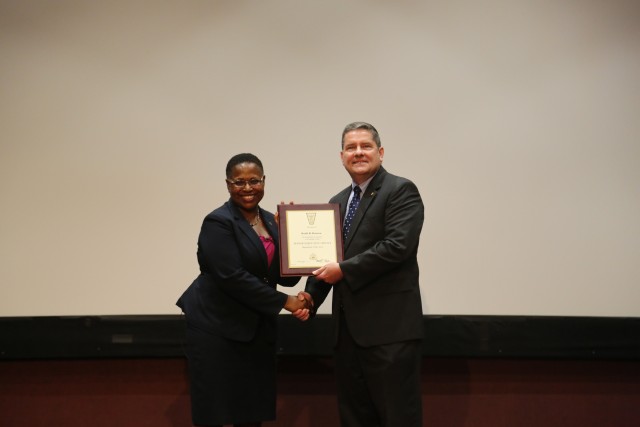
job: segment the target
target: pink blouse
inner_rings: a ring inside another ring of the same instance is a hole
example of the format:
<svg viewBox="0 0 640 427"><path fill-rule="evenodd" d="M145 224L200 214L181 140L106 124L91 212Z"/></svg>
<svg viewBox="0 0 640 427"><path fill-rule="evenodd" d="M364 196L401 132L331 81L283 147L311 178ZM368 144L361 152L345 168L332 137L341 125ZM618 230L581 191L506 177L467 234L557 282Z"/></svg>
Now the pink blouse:
<svg viewBox="0 0 640 427"><path fill-rule="evenodd" d="M270 266L273 260L275 252L275 244L272 237L268 236L269 237L259 236L262 242L268 257L268 265Z"/></svg>

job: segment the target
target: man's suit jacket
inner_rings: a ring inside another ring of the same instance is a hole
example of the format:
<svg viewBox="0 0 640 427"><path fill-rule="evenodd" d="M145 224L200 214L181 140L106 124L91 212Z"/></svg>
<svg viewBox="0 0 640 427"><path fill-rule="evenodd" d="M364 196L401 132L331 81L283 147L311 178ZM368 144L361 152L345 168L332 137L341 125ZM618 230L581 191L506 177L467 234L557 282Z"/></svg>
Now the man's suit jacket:
<svg viewBox="0 0 640 427"><path fill-rule="evenodd" d="M424 218L424 207L417 187L410 180L390 174L382 166L368 186L362 197L344 245L344 260L340 264L344 276L341 281L333 285L333 301L332 308L336 337L340 321L346 321L351 334L358 345L366 347L410 340L422 339L422 313L417 256L419 240ZM332 286L311 277L307 280L306 289L313 297L317 308L324 300ZM329 203L339 203L343 218L351 190L350 185L332 198Z"/></svg>
<svg viewBox="0 0 640 427"><path fill-rule="evenodd" d="M203 331L239 341L250 341L255 335L262 320L269 340L275 341L276 335L277 316L286 302L287 295L276 290L276 285L293 286L299 281L299 277L281 278L279 272L278 229L272 214L260 208L260 214L276 246L274 259L269 267L265 249L260 238L233 203L229 201L206 216L203 222L198 241L198 261L201 273L178 300L177 304L183 311L189 324Z"/></svg>

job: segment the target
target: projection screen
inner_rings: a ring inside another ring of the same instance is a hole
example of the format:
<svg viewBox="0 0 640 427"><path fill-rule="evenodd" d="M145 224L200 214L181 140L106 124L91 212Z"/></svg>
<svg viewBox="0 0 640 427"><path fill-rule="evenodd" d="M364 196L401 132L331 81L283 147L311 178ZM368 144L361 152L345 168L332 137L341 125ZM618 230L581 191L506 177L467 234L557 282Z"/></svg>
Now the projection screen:
<svg viewBox="0 0 640 427"><path fill-rule="evenodd" d="M262 208L274 212L278 202L323 203L351 182L339 159L341 130L349 121L366 120L379 129L385 151L384 166L389 171L412 179L419 187L427 210L419 253L424 314L554 315L567 316L640 316L640 4L623 0L570 2L330 1L319 2L275 1L150 2L0 1L0 258L0 316L51 316L179 314L175 301L197 274L196 242L203 217L228 199L223 175L227 160L238 152L251 152L262 158L267 178Z"/></svg>

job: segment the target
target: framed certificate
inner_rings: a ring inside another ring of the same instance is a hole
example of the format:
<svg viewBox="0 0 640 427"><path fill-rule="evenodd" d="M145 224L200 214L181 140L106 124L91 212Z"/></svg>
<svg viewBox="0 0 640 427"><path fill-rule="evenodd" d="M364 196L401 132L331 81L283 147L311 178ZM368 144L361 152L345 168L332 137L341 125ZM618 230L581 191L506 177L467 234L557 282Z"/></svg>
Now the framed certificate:
<svg viewBox="0 0 640 427"><path fill-rule="evenodd" d="M281 204L277 206L279 218L280 260L281 275L286 276L296 276L311 275L314 270L330 262L338 262L343 260L343 248L339 204Z"/></svg>

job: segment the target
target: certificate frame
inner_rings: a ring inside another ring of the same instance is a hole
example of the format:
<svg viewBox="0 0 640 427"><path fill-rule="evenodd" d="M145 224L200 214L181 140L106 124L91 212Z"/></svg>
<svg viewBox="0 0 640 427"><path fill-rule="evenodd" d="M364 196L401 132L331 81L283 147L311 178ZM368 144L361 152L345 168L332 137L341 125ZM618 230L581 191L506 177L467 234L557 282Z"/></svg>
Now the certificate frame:
<svg viewBox="0 0 640 427"><path fill-rule="evenodd" d="M339 204L333 203L325 204L281 204L277 206L279 221L279 238L280 272L281 276L310 276L313 271L329 262L339 262L343 260L343 252L342 229Z"/></svg>

